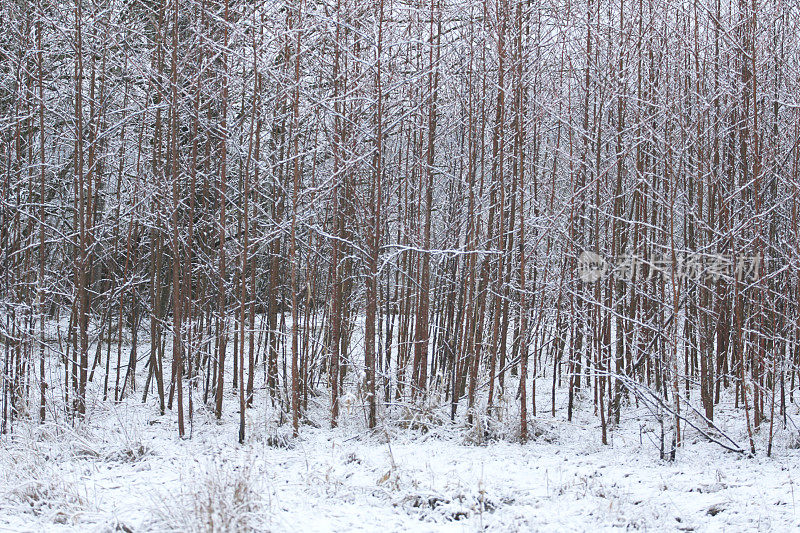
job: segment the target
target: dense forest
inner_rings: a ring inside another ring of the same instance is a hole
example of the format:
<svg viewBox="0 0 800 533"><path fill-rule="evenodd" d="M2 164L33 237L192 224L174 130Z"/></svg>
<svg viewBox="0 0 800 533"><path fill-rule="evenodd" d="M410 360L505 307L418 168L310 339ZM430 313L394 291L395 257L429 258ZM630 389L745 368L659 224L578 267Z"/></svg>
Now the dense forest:
<svg viewBox="0 0 800 533"><path fill-rule="evenodd" d="M325 403L325 424L336 426L347 411L371 428L412 415L409 427L439 413L486 438L527 441L533 417L572 416L578 408L593 412L604 445L629 406L644 406L660 424L661 456L674 459L686 426L738 454L772 453L773 433L794 423L786 413L800 386L800 7L792 2L744 0L290 0L6 0L0 4L0 352L2 363L2 434L12 434L21 420L77 423L99 404L135 397L177 415L176 433L188 439L197 409L239 416L238 441L246 441L246 411L267 402L274 407L275 421L302 435L311 404ZM748 430L743 444L715 424L715 408L726 397Z"/></svg>

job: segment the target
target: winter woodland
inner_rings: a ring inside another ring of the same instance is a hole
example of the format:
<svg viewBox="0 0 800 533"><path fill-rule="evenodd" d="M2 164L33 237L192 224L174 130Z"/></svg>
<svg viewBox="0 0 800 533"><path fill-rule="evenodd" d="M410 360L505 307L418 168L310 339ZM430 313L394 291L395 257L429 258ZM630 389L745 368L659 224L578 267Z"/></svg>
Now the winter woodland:
<svg viewBox="0 0 800 533"><path fill-rule="evenodd" d="M800 4L771 0L3 0L0 14L0 527L16 531L371 531L507 531L645 528L692 530L797 528L793 480L800 463Z"/></svg>

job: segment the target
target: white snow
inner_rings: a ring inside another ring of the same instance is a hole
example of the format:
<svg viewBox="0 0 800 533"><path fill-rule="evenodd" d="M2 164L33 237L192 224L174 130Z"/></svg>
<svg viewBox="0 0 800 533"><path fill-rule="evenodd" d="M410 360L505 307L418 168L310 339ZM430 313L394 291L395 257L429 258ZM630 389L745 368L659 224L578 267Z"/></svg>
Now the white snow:
<svg viewBox="0 0 800 533"><path fill-rule="evenodd" d="M97 401L79 424L17 422L13 437L0 438L0 531L221 531L244 530L287 531L580 531L631 528L692 531L787 530L800 527L795 494L800 454L789 446L791 432L779 429L771 459L764 455L768 423L757 436L758 454L754 457L728 452L687 429L676 462L659 461L655 425L644 409L626 406L622 424L610 433L610 445L600 445L599 419L591 414L592 404L585 399L572 423L564 420L566 409L560 406L555 417L541 413L532 419L532 439L523 445L509 439L472 444L476 439L460 417L454 424L434 413L408 425L408 407L391 407L388 418L395 421L369 433L364 427L362 406L355 400L343 411L341 428L328 429L326 398L316 397L298 437L293 439L288 424L279 427L277 414L262 395L248 413L247 444L237 444L238 401L227 396L225 414L220 422L196 400L191 439L178 440L175 412L160 416L153 401L141 405L139 394L118 404ZM732 437L746 444L746 429L733 421L743 417L723 402L716 418ZM512 401L499 410L510 434L517 425ZM539 406L549 406L549 397L541 395ZM797 414L797 405L790 404L790 413Z"/></svg>

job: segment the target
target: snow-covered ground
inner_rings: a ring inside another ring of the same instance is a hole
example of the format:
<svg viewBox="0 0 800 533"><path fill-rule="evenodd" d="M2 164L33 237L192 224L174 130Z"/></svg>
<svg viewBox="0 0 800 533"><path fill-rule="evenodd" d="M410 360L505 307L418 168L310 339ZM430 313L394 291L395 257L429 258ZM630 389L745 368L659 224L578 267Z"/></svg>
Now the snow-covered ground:
<svg viewBox="0 0 800 533"><path fill-rule="evenodd" d="M764 456L767 425L757 437L760 453L754 457L728 452L688 430L675 463L659 461L656 427L646 411L628 405L622 425L610 434L610 445L600 445L599 421L586 400L572 422L545 414L533 418L531 440L523 446L509 439L476 443L475 432L435 416L412 416L405 406L393 408L391 423L370 434L364 427L361 404L345 401L341 428L327 429L325 400L317 397L298 438L291 438L288 425L277 426L274 411L261 406L248 411L247 444L237 444L236 398L229 397L222 422L202 407L194 414L191 439L178 440L174 412L160 417L156 406L131 398L119 404L98 402L90 406L88 419L74 428L64 423L17 423L13 438L0 438L0 530L27 531L247 531L480 531L579 531L624 528L695 531L786 530L799 528L800 451L792 448L790 431L778 431L772 458ZM745 428L734 423L731 409L719 409L718 420L729 420L727 434L746 444ZM509 429L516 426L510 405L503 409Z"/></svg>

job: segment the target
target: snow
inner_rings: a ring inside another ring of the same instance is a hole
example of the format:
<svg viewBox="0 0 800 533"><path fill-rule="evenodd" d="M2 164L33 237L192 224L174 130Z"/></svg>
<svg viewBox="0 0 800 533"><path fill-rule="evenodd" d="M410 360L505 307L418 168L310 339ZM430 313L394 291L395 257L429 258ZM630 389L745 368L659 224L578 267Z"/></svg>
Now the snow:
<svg viewBox="0 0 800 533"><path fill-rule="evenodd" d="M78 424L18 422L12 438L0 438L0 528L15 531L479 531L530 531L603 530L629 528L694 531L793 529L799 527L794 490L800 457L790 445L790 432L778 431L772 458L765 457L766 427L756 436L760 453L753 457L725 451L687 429L676 462L660 461L654 426L646 411L630 404L620 426L610 433L610 445L601 445L599 422L586 399L572 422L566 421L560 408L555 419L547 413L532 418L532 439L524 445L508 439L477 443L461 419L453 423L439 417L419 418L416 424L402 423L410 410L392 406L385 424L372 433L365 428L357 400L343 410L341 427L328 429L325 397L316 397L298 437L293 439L288 425L277 425L277 414L263 396L248 413L247 443L237 444L237 398L229 396L221 422L196 401L191 439L178 439L175 412L159 415L156 405L131 397L120 403L95 401L86 419ZM743 417L723 402L716 417L732 437L746 443L746 430L735 422ZM506 427L515 428L512 401L501 407ZM548 405L548 397L540 396L540 405Z"/></svg>

